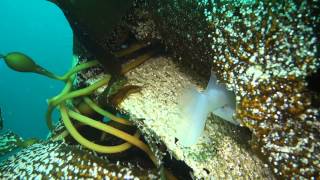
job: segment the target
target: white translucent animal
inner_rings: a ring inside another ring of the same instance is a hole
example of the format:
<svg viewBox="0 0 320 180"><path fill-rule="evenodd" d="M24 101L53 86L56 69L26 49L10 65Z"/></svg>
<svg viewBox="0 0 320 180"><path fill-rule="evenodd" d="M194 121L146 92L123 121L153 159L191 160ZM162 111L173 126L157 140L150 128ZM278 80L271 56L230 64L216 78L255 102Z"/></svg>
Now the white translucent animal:
<svg viewBox="0 0 320 180"><path fill-rule="evenodd" d="M233 123L238 124L233 118L233 114L235 110L235 96L231 91L227 91L225 87L221 84L217 84L217 79L214 73L212 73L208 84L206 89L202 92L200 92L194 87L185 90L182 96L180 104L182 113L182 121L177 124L176 129L176 136L179 140L180 144L187 147L195 144L203 132L208 115L211 112L225 120L229 121Z"/></svg>

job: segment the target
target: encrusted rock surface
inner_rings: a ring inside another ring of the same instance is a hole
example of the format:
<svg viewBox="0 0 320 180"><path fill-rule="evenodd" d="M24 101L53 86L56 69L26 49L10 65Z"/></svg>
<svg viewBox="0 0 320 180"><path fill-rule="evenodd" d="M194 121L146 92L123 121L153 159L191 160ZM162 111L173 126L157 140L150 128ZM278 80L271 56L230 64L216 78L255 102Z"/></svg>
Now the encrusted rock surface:
<svg viewBox="0 0 320 180"><path fill-rule="evenodd" d="M196 84L202 89L205 85L207 80L200 77L209 77L210 70L214 71L219 81L225 84L227 88L235 93L237 106L235 117L244 126L250 129L254 137L251 144L257 154L263 155L265 161L276 176L284 178L314 178L320 176L320 126L319 121L320 117L319 104L315 99L320 95L308 88L307 77L316 72L320 66L319 50L320 24L320 5L319 0L307 0L263 1L223 0L219 1L199 0L136 0L133 8L118 28L119 34L115 32L111 38L102 33L98 40L103 52L116 51L128 45L123 41L132 33L136 39L149 43L160 40L165 47L175 58L174 62L184 67L193 67L184 72L174 68L176 64L169 60L158 61L159 65L151 68L150 62L138 68L141 72L132 71L127 76L131 84L143 86L141 93L130 96L121 106L137 118L145 118L146 125L165 142L176 157L183 159L185 155L183 150L175 150L176 146L172 137L175 119L179 119L176 105L181 89L187 88L186 84ZM200 165L195 161L184 160L194 169L202 169ZM203 139L199 141L209 144L211 148L215 148L215 138L209 140ZM204 170L195 170L195 175L199 177L205 176ZM210 132L210 137L215 137L215 132ZM225 167L221 163L214 168ZM92 82L90 78L83 81ZM91 73L94 79L97 74ZM211 122L216 122L209 120L207 129ZM253 153L247 153L253 158ZM210 173L215 174L213 169ZM169 64L160 64L164 62Z"/></svg>
<svg viewBox="0 0 320 180"><path fill-rule="evenodd" d="M206 86L206 80L182 67L170 58L162 57L156 57L149 60L142 65L126 74L129 84L142 86L142 90L138 93L131 94L120 104L120 108L128 112L133 118L142 119L147 129L146 134L149 130L165 143L171 155L178 159L183 161L194 170L193 175L198 178L206 178L210 177L221 178L232 178L257 179L261 178L272 179L272 176L262 161L255 156L250 149L248 142L251 136L248 130L223 121L217 117L211 116L208 118L204 134L196 145L187 148L180 146L175 137L175 127L178 126L181 119L178 103L184 89L189 88L191 84L197 85L201 89Z"/></svg>
<svg viewBox="0 0 320 180"><path fill-rule="evenodd" d="M320 65L319 50L320 8L318 0L309 1L305 0L301 1L288 0L284 1L244 1L240 0L234 1L225 0L221 1L197 1L193 0L181 1L176 0L158 1L141 0L146 4L142 9L149 11L150 18L154 20L155 26L168 50L181 62L192 67L197 74L209 74L211 65L219 81L225 83L228 89L235 93L237 101L237 110L235 114L238 120L252 131L254 136L253 145L256 152L264 156L270 167L277 176L285 178L314 178L320 176L320 143L319 129L320 109L319 105L315 100L319 94L309 89L306 78L316 72Z"/></svg>
<svg viewBox="0 0 320 180"><path fill-rule="evenodd" d="M159 174L156 172L145 170L133 165L125 165L118 163L112 163L105 159L100 158L95 154L86 150L83 150L77 146L68 145L60 141L54 142L48 141L43 143L35 144L27 148L22 150L8 159L0 163L0 179L79 179L132 179L136 178L143 179L160 179Z"/></svg>

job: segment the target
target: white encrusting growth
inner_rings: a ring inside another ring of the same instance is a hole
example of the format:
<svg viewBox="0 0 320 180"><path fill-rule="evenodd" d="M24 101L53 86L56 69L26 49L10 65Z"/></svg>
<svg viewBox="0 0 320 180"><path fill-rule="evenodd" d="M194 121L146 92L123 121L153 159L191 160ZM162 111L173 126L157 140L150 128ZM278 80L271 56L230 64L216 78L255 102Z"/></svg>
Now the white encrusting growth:
<svg viewBox="0 0 320 180"><path fill-rule="evenodd" d="M190 146L196 143L198 139L201 135L204 129L207 118L209 113L211 112L225 120L238 124L233 119L233 114L235 110L235 101L234 94L226 89L223 85L217 83L217 79L214 73L212 73L208 84L206 89L202 92L197 91L195 87L190 88L185 90L181 99L180 103L182 115L182 120L177 124L176 129L176 136L179 140L180 143L184 146Z"/></svg>

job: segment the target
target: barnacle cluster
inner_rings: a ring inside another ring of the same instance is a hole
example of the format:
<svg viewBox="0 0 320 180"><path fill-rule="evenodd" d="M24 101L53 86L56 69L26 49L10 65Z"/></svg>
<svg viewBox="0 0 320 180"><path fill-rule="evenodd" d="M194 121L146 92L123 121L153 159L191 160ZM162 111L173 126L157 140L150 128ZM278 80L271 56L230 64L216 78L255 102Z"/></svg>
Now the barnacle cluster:
<svg viewBox="0 0 320 180"><path fill-rule="evenodd" d="M71 146L65 143L59 141L55 142L50 141L40 144L35 144L29 148L24 149L16 154L6 161L1 164L0 169L0 177L6 179L18 178L41 179L46 178L72 179L77 179L81 178L90 179L132 179L136 178L145 179L157 179L161 177L155 170L145 170L132 164L126 165L119 163L121 162L115 163L110 162L106 159L102 159L95 154L78 146Z"/></svg>
<svg viewBox="0 0 320 180"><path fill-rule="evenodd" d="M303 1L299 3L288 1L284 3L268 2L260 2L249 4L236 4L232 7L226 4L219 6L215 6L217 12L212 15L213 26L218 28L212 36L214 41L213 48L217 55L213 55L213 68L237 95L238 109L236 116L243 124L252 130L256 138L256 146L267 158L275 174L284 177L310 177L319 176L319 153L316 149L320 147L319 141L319 107L311 107L311 100L312 93L307 89L306 76L314 72L319 68L320 62L317 45L319 41L315 32L320 20L315 11L319 9L319 3ZM235 8L240 12L234 12ZM219 17L216 21L215 17Z"/></svg>
<svg viewBox="0 0 320 180"><path fill-rule="evenodd" d="M319 177L319 146L319 107L312 105L312 99L313 93L307 87L306 77L316 72L320 65L319 54L319 26L320 22L319 9L319 1L294 1L290 0L278 2L274 1L205 1L153 1L148 4L150 13L156 24L163 41L167 47L177 58L194 67L196 71L208 76L209 69L205 70L204 66L211 66L220 81L236 94L237 104L236 118L253 132L254 138L253 144L266 159L275 174L282 177Z"/></svg>
<svg viewBox="0 0 320 180"><path fill-rule="evenodd" d="M18 143L24 140L19 136L11 131L7 131L7 132L1 134L0 137L0 155L2 156L8 153L9 152L13 151L14 149L18 148Z"/></svg>

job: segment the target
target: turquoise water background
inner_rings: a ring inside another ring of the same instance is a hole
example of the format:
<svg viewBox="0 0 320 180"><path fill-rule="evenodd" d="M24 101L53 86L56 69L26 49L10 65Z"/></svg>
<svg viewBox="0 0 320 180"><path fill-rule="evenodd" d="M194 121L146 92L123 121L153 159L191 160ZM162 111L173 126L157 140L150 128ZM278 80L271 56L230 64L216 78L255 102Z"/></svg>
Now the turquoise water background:
<svg viewBox="0 0 320 180"><path fill-rule="evenodd" d="M68 23L60 9L53 4L45 0L0 0L0 53L5 54L14 51L22 52L33 58L38 64L55 73L60 75L67 71L71 66L72 54L72 31ZM0 60L0 105L4 119L4 129L10 129L22 136L23 138L34 137L43 138L47 137L48 129L45 122L45 112L47 108L46 100L60 92L61 88L63 87L63 83L58 81L52 80L45 77L29 73L21 73L15 72L8 68L2 60ZM58 118L57 112L54 119Z"/></svg>

